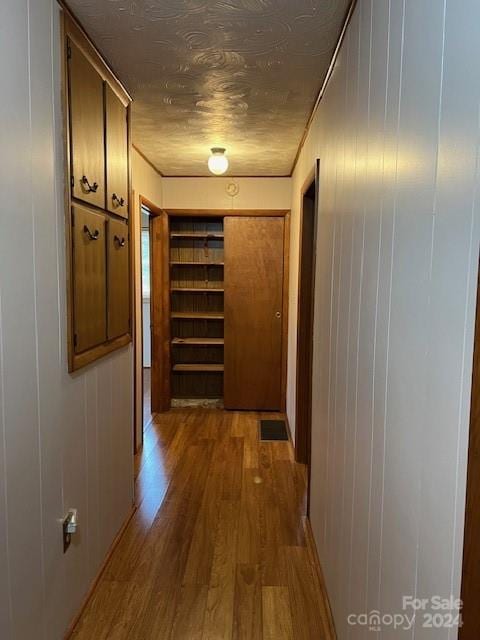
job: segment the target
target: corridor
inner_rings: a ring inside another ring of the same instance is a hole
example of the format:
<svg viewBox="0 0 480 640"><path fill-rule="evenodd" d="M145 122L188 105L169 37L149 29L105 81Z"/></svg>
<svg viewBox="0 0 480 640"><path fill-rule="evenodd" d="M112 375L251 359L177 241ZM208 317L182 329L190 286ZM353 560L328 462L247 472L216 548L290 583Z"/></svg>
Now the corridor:
<svg viewBox="0 0 480 640"><path fill-rule="evenodd" d="M102 575L72 637L77 640L209 639L280 640L290 638L301 640L330 638L329 621L313 547L305 519L305 467L294 462L290 442L260 442L258 436L258 414L202 409L174 409L155 418L146 431L144 448L136 458L136 511Z"/></svg>

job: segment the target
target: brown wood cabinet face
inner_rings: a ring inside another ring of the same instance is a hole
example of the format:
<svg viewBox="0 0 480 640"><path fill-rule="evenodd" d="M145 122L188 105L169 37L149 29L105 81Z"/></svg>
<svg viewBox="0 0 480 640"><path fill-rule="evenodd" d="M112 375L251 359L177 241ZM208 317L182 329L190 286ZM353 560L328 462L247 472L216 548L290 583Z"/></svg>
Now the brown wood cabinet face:
<svg viewBox="0 0 480 640"><path fill-rule="evenodd" d="M480 599L480 453L480 269L479 271L474 346L471 400L466 500L461 597L463 603L462 612L463 625L459 631L459 640L472 640L480 637L480 613L478 604Z"/></svg>
<svg viewBox="0 0 480 640"><path fill-rule="evenodd" d="M229 409L264 410L279 410L281 406L282 356L282 323L284 263L284 219L279 217L226 217L224 223L225 245L225 324L224 405Z"/></svg>
<svg viewBox="0 0 480 640"><path fill-rule="evenodd" d="M127 112L126 108L110 87L106 85L105 91L106 109L106 156L107 178L107 209L111 212L123 217L128 218L128 157Z"/></svg>
<svg viewBox="0 0 480 640"><path fill-rule="evenodd" d="M89 204L104 208L105 204L105 163L104 140L104 84L102 79L90 62L73 42L69 41L69 87L70 97L69 101L70 111L69 115L71 142L71 179L72 196Z"/></svg>
<svg viewBox="0 0 480 640"><path fill-rule="evenodd" d="M108 225L108 340L130 333L130 304L129 281L129 249L128 226L123 222L110 219Z"/></svg>
<svg viewBox="0 0 480 640"><path fill-rule="evenodd" d="M81 353L104 342L107 338L106 315L106 258L105 229L106 221L103 215L94 213L78 206L73 206L73 266L74 310L74 345L75 353Z"/></svg>

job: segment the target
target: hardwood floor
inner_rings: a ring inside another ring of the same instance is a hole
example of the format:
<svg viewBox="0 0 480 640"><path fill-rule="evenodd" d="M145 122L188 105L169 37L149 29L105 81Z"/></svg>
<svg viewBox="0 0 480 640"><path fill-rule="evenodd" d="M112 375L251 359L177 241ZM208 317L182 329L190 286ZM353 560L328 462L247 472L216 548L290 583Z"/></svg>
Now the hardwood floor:
<svg viewBox="0 0 480 640"><path fill-rule="evenodd" d="M294 462L291 444L283 442L258 442L258 414L226 412L216 409L174 409L167 413L156 416L146 431L144 448L135 461L137 510L106 567L72 635L75 640L178 640L274 640L291 639L320 640L333 638L321 582L315 567L315 556L305 518L305 467Z"/></svg>
<svg viewBox="0 0 480 640"><path fill-rule="evenodd" d="M143 423L144 432L147 429L152 419L151 402L151 369L144 367L143 370Z"/></svg>

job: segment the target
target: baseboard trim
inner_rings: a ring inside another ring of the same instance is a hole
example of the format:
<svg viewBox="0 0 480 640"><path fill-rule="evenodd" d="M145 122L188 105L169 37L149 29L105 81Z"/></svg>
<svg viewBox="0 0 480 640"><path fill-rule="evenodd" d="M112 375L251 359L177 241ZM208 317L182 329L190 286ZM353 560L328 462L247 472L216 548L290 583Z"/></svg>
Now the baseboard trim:
<svg viewBox="0 0 480 640"><path fill-rule="evenodd" d="M293 449L295 450L295 445L293 440L290 426L288 416L286 412L283 412L283 414L285 422L290 443L291 444Z"/></svg>
<svg viewBox="0 0 480 640"><path fill-rule="evenodd" d="M131 510L114 539L98 571L81 603L79 610L70 623L63 637L66 640L70 639L82 615L92 596L95 589L107 566L127 527L137 510L137 506L135 504Z"/></svg>
<svg viewBox="0 0 480 640"><path fill-rule="evenodd" d="M307 549L308 547L311 562L315 569L323 597L326 604L327 614L327 618L326 623L327 627L324 631L328 634L326 640L337 640L337 635L329 597L328 594L321 564L310 521L307 515L304 518L304 528L307 539Z"/></svg>

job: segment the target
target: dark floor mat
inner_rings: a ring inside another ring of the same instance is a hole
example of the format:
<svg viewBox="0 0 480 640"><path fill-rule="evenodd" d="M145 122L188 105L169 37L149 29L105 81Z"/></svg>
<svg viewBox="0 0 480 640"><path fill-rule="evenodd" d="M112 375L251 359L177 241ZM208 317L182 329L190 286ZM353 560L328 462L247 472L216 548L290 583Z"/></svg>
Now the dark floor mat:
<svg viewBox="0 0 480 640"><path fill-rule="evenodd" d="M286 424L284 420L260 420L260 439L263 441L288 441L288 434Z"/></svg>

